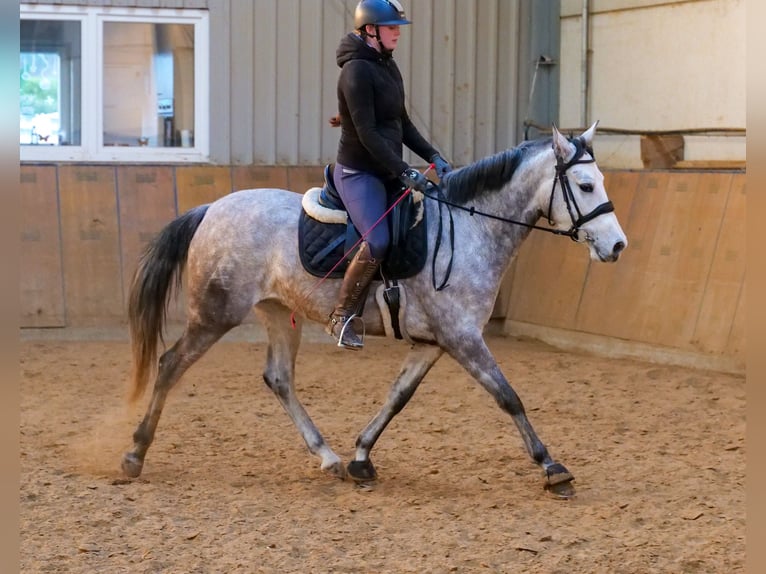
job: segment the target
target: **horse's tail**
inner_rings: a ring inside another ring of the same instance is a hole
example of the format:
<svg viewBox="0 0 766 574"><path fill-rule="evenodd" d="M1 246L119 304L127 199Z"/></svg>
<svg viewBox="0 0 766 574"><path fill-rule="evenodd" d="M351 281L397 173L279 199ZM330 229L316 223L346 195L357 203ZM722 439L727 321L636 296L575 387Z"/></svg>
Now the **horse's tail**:
<svg viewBox="0 0 766 574"><path fill-rule="evenodd" d="M183 270L185 266L191 241L197 229L205 216L209 205L201 205L190 210L166 225L147 247L141 256L131 283L128 302L128 318L132 351L132 387L129 399L132 403L143 394L157 358L157 342L164 342L163 336L169 304L173 295L180 290Z"/></svg>

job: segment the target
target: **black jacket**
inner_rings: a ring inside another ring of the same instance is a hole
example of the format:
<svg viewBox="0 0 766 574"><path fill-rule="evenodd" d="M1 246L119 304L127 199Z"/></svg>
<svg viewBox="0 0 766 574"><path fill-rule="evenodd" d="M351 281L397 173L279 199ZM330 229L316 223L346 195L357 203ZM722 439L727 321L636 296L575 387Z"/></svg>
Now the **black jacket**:
<svg viewBox="0 0 766 574"><path fill-rule="evenodd" d="M389 54L383 54L368 45L357 34L351 33L342 39L336 51L337 63L341 70L337 87L339 111L342 131L338 147L337 162L351 168L372 173L386 179L398 176L409 166L402 158L403 144L427 162L438 152L425 140L411 121L405 107L405 95L402 77L397 65Z"/></svg>

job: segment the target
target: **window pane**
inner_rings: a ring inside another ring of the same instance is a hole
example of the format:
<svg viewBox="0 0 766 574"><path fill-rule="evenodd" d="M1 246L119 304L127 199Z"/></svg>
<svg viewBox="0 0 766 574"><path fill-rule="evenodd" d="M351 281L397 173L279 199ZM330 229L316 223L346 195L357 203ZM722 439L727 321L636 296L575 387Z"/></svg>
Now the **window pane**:
<svg viewBox="0 0 766 574"><path fill-rule="evenodd" d="M21 20L20 39L20 144L33 145L80 145L81 119L81 24L76 21L66 21L28 20Z"/></svg>
<svg viewBox="0 0 766 574"><path fill-rule="evenodd" d="M104 22L104 121L103 140L105 146L192 147L194 142L194 26L190 24L173 24Z"/></svg>

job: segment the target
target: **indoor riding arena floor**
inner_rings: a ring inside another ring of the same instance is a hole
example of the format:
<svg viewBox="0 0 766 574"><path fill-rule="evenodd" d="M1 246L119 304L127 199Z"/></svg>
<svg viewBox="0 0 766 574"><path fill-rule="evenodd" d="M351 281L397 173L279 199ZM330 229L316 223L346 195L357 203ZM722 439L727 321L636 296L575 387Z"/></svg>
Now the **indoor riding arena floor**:
<svg viewBox="0 0 766 574"><path fill-rule="evenodd" d="M325 475L261 377L265 348L264 342L228 339L218 343L186 375L170 395L141 477L130 481L121 475L120 460L143 413L149 393L133 408L124 401L131 354L127 340L68 340L23 336L21 351L21 572L114 573L408 573L491 572L514 573L734 573L745 569L745 376L560 351L536 341L494 337L488 340L503 370L525 404L530 420L553 456L575 475L576 498L560 501L543 489L540 469L529 460L513 422L451 358L442 357L413 398L383 434L372 453L380 481L365 487ZM406 352L406 343L369 338L364 350L354 354L317 338L304 340L297 362L297 392L332 448L347 462L352 457L355 438L380 406Z"/></svg>

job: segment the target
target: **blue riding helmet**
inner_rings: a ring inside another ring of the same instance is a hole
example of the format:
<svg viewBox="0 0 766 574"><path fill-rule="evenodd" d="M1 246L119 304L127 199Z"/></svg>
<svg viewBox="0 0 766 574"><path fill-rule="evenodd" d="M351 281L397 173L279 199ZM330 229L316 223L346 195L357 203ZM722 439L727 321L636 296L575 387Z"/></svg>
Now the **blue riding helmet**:
<svg viewBox="0 0 766 574"><path fill-rule="evenodd" d="M355 10L354 23L355 29L363 29L367 24L377 25L407 25L412 22L407 20L402 6L398 0L361 0L357 5Z"/></svg>

